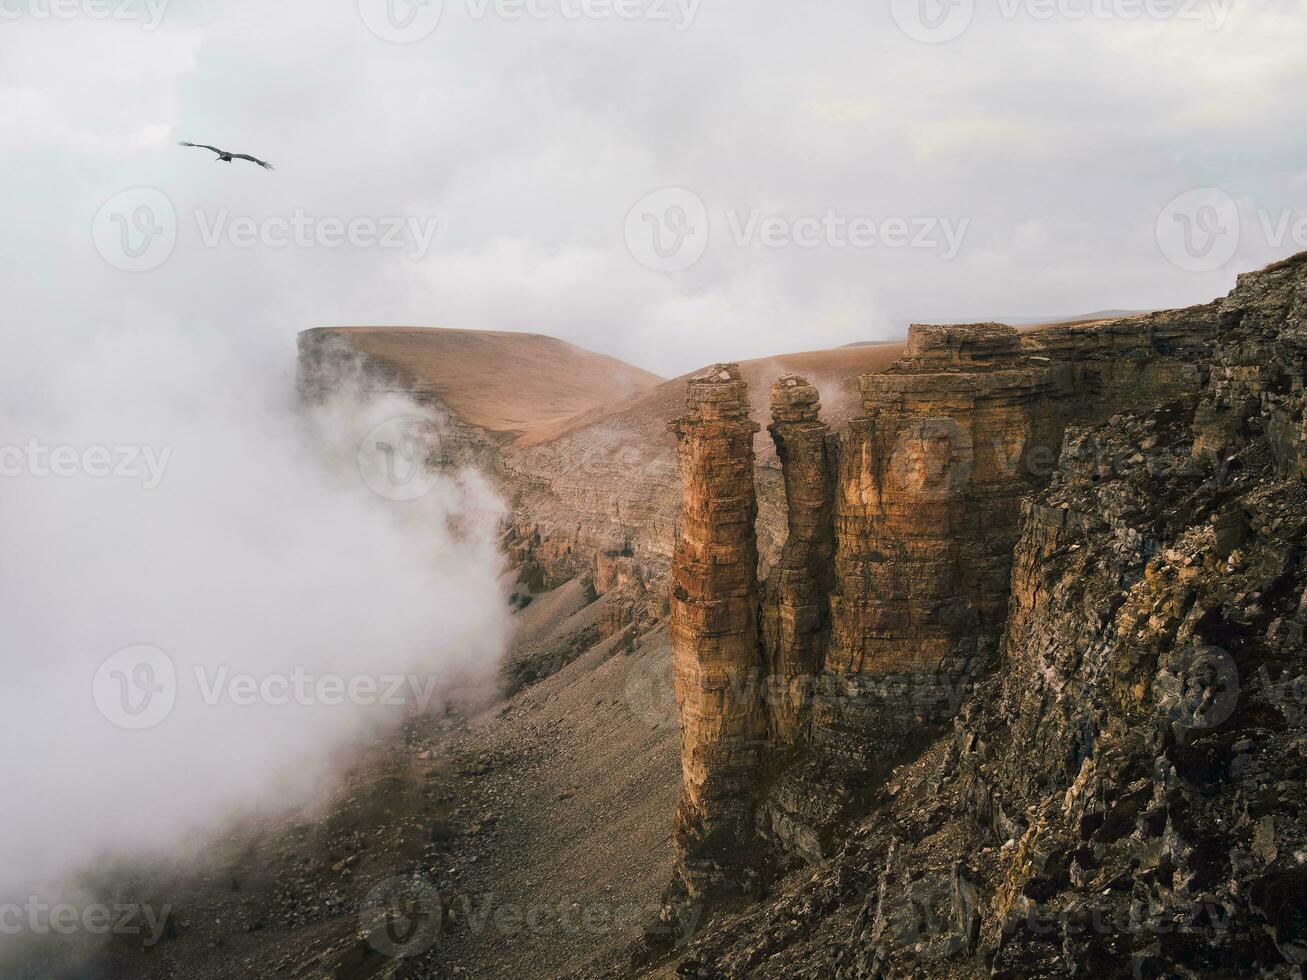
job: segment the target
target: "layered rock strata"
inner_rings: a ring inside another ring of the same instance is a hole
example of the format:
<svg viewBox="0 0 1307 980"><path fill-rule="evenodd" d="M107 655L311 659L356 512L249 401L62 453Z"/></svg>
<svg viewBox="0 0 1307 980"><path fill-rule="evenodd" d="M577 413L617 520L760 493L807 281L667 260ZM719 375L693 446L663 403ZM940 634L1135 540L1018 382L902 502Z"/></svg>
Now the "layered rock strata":
<svg viewBox="0 0 1307 980"><path fill-rule="evenodd" d="M789 374L776 382L771 392L772 423L769 427L782 468L787 506L788 535L781 554L768 579L763 615L763 666L770 683L767 698L772 744L782 746L794 743L807 732L812 682L821 672L829 626L828 596L834 581L834 539L831 518L833 502L832 466L826 442L830 427L820 420L820 396L816 388L799 376Z"/></svg>
<svg viewBox="0 0 1307 980"><path fill-rule="evenodd" d="M1203 377L1202 353L1219 331L1220 313L1213 307L1024 335L1005 325L913 326L904 355L891 369L862 379L862 413L836 436L820 421L820 394L802 378L787 375L772 389L772 433L784 478L788 534L761 601L759 648L750 655L739 635L730 662L738 678L757 670L764 679L746 695L734 692L726 716L713 725L702 714L718 695L719 678L707 676L704 692L681 691L692 712L685 720L686 794L701 822L713 824L713 804L699 790L720 762L727 782L744 788L724 808L741 850L768 839L782 851L812 861L825 854L835 831L881 784L886 771L937 736L976 683L992 671L1007 616L1012 557L1023 500L1047 484L1054 471L1066 427L1193 392ZM705 377L690 382L691 416L677 423L688 504L711 475L712 457L684 451ZM747 418L747 392L729 371L733 413ZM745 622L741 593L728 592L733 621ZM698 661L694 637L681 636L688 662ZM756 507L732 497L733 519ZM741 765L757 759L752 779L741 779ZM695 682L688 673L679 676L684 688ZM675 574L698 575L694 564ZM733 524L733 540L748 537Z"/></svg>
<svg viewBox="0 0 1307 980"><path fill-rule="evenodd" d="M1183 376L1160 362L1151 368L1163 381L1104 422L1068 426L1050 484L1019 502L1008 606L995 672L964 698L952 728L891 775L863 821L829 860L784 881L768 902L719 921L681 958L682 977L871 977L1198 976L1296 977L1307 964L1307 834L1304 760L1307 749L1307 484L1303 477L1303 383L1307 373L1307 255L1241 279L1230 298L1182 315L1210 342L1187 391L1164 380ZM1109 389L1113 372L1107 359L1095 373ZM1141 368L1123 364L1117 378Z"/></svg>
<svg viewBox="0 0 1307 980"><path fill-rule="evenodd" d="M1073 391L1066 365L1026 358L1016 329L992 324L960 327L913 327L904 359L890 372L863 378L863 417L855 419L839 444L834 514L836 587L831 599L832 638L824 663L830 683L821 686L814 709L813 740L827 752L868 773L897 756L928 724L950 718L967 683L989 669L1005 609L1009 555L1015 536L1018 501L1041 480L1031 457L1058 443L1061 404Z"/></svg>
<svg viewBox="0 0 1307 980"><path fill-rule="evenodd" d="M673 559L670 624L674 653L674 686L682 723L683 796L676 819L676 836L691 875L719 876L717 866L738 863L751 819L750 798L761 762L765 717L759 698L758 559L754 525L756 510L754 437L759 427L750 417L747 389L735 364L718 365L688 383L688 412L669 426L676 437L683 485L682 523Z"/></svg>

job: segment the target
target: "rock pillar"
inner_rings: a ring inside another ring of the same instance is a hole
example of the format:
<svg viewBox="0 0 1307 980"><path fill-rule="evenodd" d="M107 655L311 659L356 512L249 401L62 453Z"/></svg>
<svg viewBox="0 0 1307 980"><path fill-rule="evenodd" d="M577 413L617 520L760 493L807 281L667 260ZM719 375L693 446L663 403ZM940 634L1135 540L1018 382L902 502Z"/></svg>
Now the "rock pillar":
<svg viewBox="0 0 1307 980"><path fill-rule="evenodd" d="M671 612L675 689L682 720L683 794L676 821L676 836L687 878L699 877L729 879L722 866L744 862L745 845L752 835L753 805L765 729L760 686L762 678L758 623L759 593L755 528L754 438L760 427L751 420L747 389L736 364L718 365L688 383L688 413L669 425L676 437L683 488L683 517L672 565Z"/></svg>
<svg viewBox="0 0 1307 980"><path fill-rule="evenodd" d="M764 647L768 680L768 714L773 743L791 745L805 733L811 696L821 669L829 625L828 597L833 581L832 477L826 442L829 427L820 420L820 397L816 388L799 376L785 375L771 388L772 423L769 427L783 470L787 502L788 534L782 553L768 581L763 613Z"/></svg>

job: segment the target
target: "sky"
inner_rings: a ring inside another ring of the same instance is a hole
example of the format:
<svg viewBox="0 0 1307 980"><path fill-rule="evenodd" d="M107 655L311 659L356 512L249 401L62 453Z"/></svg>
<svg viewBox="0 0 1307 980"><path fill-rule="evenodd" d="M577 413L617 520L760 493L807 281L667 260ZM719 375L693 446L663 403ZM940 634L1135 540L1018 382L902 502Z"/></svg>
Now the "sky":
<svg viewBox="0 0 1307 980"><path fill-rule="evenodd" d="M218 5L148 0L0 0L0 253L9 327L37 339L103 332L183 332L285 367L296 331L331 324L394 324L543 332L671 376L707 363L902 335L907 323L1167 307L1207 301L1229 290L1236 274L1307 248L1306 10L1299 0L910 0L805 4L756 0L231 0ZM273 172L176 145L182 139L251 153L275 164Z"/></svg>

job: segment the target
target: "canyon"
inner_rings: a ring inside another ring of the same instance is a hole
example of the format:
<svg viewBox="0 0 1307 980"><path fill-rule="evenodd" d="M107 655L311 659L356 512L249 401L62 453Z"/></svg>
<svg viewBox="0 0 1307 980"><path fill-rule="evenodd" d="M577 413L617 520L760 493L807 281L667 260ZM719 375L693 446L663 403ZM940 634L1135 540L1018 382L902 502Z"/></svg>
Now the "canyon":
<svg viewBox="0 0 1307 980"><path fill-rule="evenodd" d="M707 909L707 924L685 955L649 939L648 963L670 955L684 976L800 975L828 963L838 976L1035 974L1070 954L1139 976L1198 969L1289 976L1301 961L1298 918L1258 897L1298 883L1298 787L1281 781L1270 795L1210 761L1240 745L1232 760L1276 750L1294 771L1302 711L1276 702L1301 667L1302 574L1299 570L1303 457L1303 319L1307 304L1307 257L1242 277L1231 295L1203 307L1019 330L1000 324L912 327L907 343L712 367L513 441L493 462L512 499L516 560L543 586L582 576L620 608L604 629L669 630L681 734L681 798L674 817L675 873L662 898L665 923L683 908ZM1068 938L1096 882L1131 927ZM1243 592L1222 580L1242 558ZM1234 816L1212 825L1215 796ZM1255 622L1221 604L1251 602ZM1262 758L1237 775L1275 769ZM1226 717L1206 721L1214 699Z"/></svg>
<svg viewBox="0 0 1307 980"><path fill-rule="evenodd" d="M300 334L298 390L309 401L342 387L415 397L440 434L428 466L481 472L506 502L503 535L516 633L495 692L446 703L360 750L337 794L313 810L237 828L198 866L130 867L99 886L180 910L158 946L145 951L116 937L82 973L44 968L13 975L379 977L779 977L1296 976L1307 961L1307 703L1307 566L1307 253L1241 277L1230 295L1196 308L1022 328L996 323L912 326L906 340L719 364L668 381L546 336L409 328L321 328ZM429 883L438 942L383 953L359 917L372 890L394 879Z"/></svg>

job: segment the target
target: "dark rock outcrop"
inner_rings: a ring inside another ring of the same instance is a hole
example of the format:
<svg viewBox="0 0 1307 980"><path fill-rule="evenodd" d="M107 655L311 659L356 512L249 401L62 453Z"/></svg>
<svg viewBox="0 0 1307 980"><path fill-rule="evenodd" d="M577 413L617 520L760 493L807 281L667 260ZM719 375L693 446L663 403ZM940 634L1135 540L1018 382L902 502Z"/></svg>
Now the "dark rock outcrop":
<svg viewBox="0 0 1307 980"><path fill-rule="evenodd" d="M1101 416L1125 377L1153 377L1106 419L1067 420L1048 485L1018 496L995 667L963 699L951 726L894 769L831 856L778 882L773 898L713 923L680 961L680 975L706 977L1200 977L1297 977L1307 960L1307 820L1307 717L1303 693L1307 685L1307 487L1301 471L1307 255L1249 276L1223 302L1133 323L1180 324L1207 347L1204 360L1119 361L1085 345L1064 360L1074 386L1093 376L1104 401L1089 414ZM971 341L950 341L940 359L956 367Z"/></svg>
<svg viewBox="0 0 1307 980"><path fill-rule="evenodd" d="M743 847L750 835L752 791L761 762L766 719L759 700L758 559L754 527L757 507L754 485L754 436L759 427L750 419L747 391L735 364L718 365L689 382L688 414L670 425L677 439L683 486L683 516L672 567L671 624L675 694L681 712L683 796L676 818L676 836L683 856L689 895L700 892L700 879L733 888L741 867L747 867Z"/></svg>

